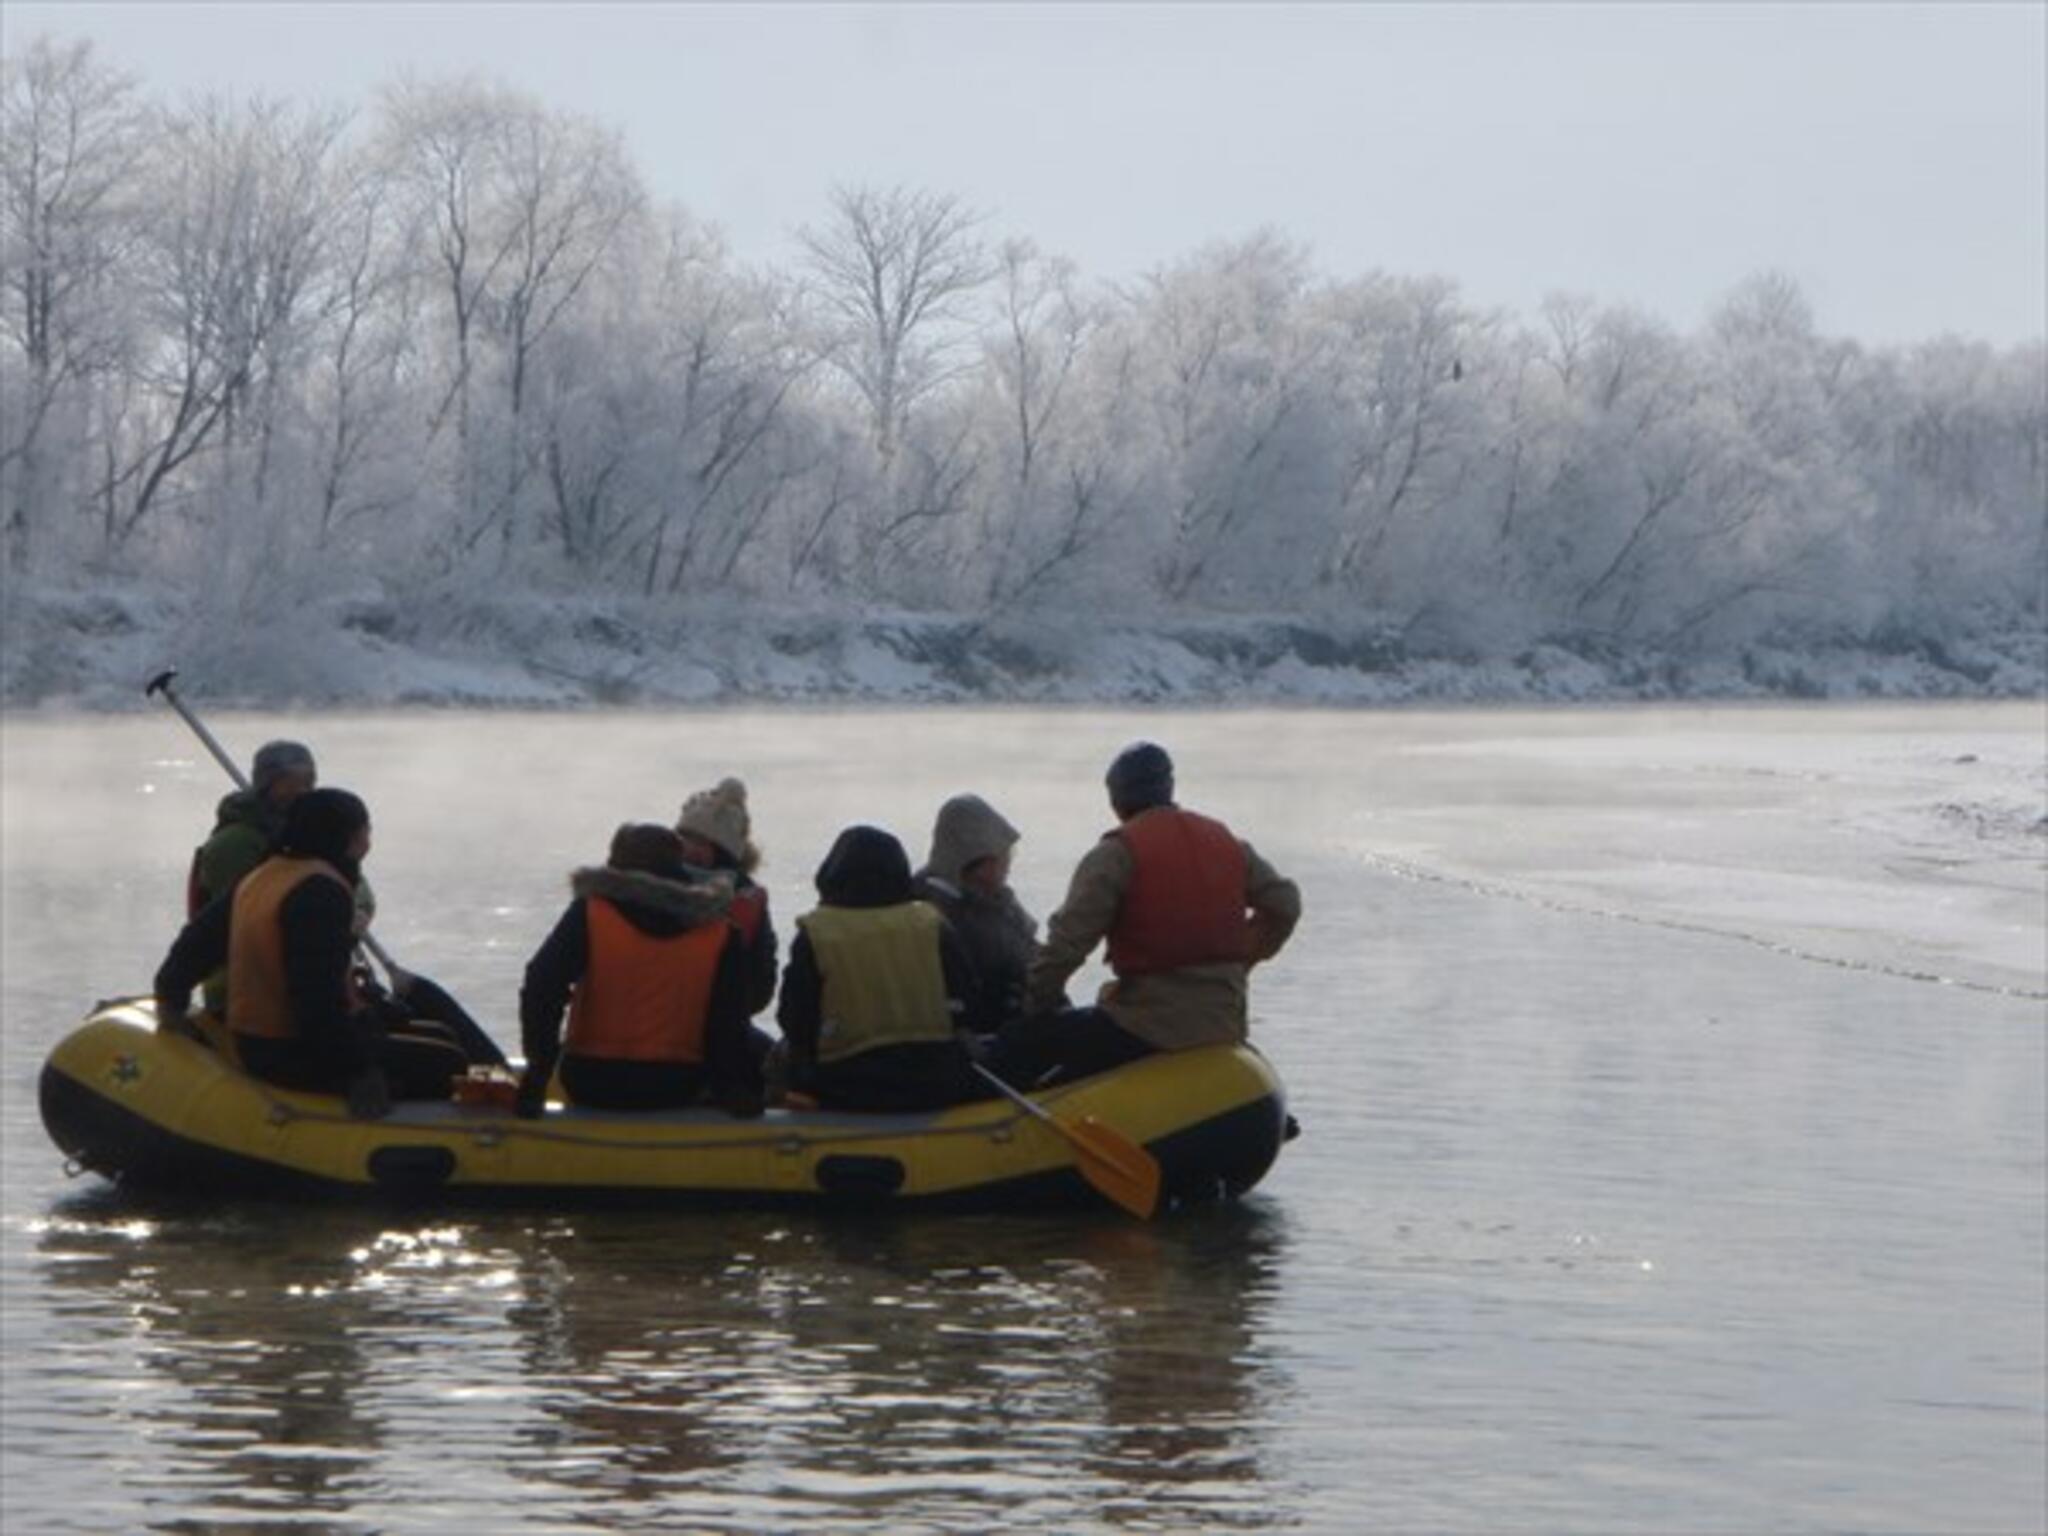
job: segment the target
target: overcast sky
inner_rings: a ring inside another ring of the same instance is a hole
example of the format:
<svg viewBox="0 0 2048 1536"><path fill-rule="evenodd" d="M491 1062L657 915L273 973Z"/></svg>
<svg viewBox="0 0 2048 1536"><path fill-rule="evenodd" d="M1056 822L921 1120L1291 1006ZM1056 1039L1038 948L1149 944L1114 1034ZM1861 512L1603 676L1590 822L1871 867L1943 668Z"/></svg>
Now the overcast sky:
<svg viewBox="0 0 2048 1536"><path fill-rule="evenodd" d="M159 94L222 87L360 105L401 70L498 78L620 128L651 190L721 225L742 257L787 262L793 226L818 217L833 183L904 183L962 193L1003 233L1025 233L1099 277L1120 278L1268 223L1308 243L1327 272L1445 273L1478 302L1528 311L1555 288L1637 303L1689 327L1744 273L1777 266L1803 282L1826 330L1882 343L1953 331L2010 343L2048 329L2048 7L2034 0L2003 4L1059 5L286 4L6 3L0 21L9 49L40 32L87 36Z"/></svg>

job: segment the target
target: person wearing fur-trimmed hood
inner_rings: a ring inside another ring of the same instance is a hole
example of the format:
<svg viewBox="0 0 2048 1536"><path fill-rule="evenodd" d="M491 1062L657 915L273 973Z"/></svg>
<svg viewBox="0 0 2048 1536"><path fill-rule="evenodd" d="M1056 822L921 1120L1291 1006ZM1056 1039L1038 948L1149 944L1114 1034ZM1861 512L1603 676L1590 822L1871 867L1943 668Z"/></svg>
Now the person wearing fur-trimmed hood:
<svg viewBox="0 0 2048 1536"><path fill-rule="evenodd" d="M913 879L916 895L939 910L958 935L975 971L975 983L968 998L968 1028L988 1034L1022 1013L1026 974L1035 952L1038 925L1008 884L1012 852L1021 835L985 798L965 792L947 799L937 812L928 860Z"/></svg>
<svg viewBox="0 0 2048 1536"><path fill-rule="evenodd" d="M526 1066L517 1101L521 1115L539 1115L558 1061L564 1094L574 1104L620 1110L683 1108L708 1093L733 1114L758 1114L761 1106L760 1080L747 1040L745 976L731 916L733 886L722 875L699 878L683 863L680 839L668 827L630 823L617 829L605 867L577 869L571 876L572 902L526 968L519 1002Z"/></svg>
<svg viewBox="0 0 2048 1536"><path fill-rule="evenodd" d="M778 970L778 939L769 911L767 891L755 879L762 853L753 839L745 785L739 778L727 776L711 788L691 794L682 805L675 830L683 842L683 856L687 864L730 876L734 893L733 923L740 937L749 1016L760 1013L774 999Z"/></svg>

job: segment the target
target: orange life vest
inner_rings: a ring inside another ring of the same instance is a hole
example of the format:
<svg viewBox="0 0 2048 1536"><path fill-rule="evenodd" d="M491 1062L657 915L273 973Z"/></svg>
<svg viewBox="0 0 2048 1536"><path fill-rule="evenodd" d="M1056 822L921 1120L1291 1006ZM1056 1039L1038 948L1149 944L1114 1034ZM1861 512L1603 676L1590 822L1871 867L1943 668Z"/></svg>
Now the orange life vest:
<svg viewBox="0 0 2048 1536"><path fill-rule="evenodd" d="M1212 963L1241 962L1247 958L1246 888L1249 868L1242 844L1223 823L1171 805L1146 810L1107 835L1121 839L1132 854L1134 869L1115 920L1107 934L1107 959L1118 976L1135 976Z"/></svg>
<svg viewBox="0 0 2048 1536"><path fill-rule="evenodd" d="M642 933L612 902L593 896L585 899L587 964L571 1003L564 1047L573 1054L617 1060L702 1064L709 1006L721 953L732 926L715 920L667 937Z"/></svg>
<svg viewBox="0 0 2048 1536"><path fill-rule="evenodd" d="M349 883L333 865L323 860L278 855L255 867L235 888L230 918L227 1004L227 1022L232 1033L271 1038L291 1038L298 1033L290 1008L281 922L281 907L292 892L309 879L329 878L349 892Z"/></svg>

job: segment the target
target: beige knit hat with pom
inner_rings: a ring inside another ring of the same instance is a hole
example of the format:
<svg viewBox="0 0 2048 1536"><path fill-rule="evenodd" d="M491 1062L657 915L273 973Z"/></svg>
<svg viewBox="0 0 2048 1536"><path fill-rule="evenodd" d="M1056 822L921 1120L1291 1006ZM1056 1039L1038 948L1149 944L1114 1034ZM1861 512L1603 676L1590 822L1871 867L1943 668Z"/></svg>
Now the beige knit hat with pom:
<svg viewBox="0 0 2048 1536"><path fill-rule="evenodd" d="M750 822L743 781L728 776L711 789L692 794L683 804L677 826L677 832L700 837L716 846L736 862L744 861L749 848Z"/></svg>

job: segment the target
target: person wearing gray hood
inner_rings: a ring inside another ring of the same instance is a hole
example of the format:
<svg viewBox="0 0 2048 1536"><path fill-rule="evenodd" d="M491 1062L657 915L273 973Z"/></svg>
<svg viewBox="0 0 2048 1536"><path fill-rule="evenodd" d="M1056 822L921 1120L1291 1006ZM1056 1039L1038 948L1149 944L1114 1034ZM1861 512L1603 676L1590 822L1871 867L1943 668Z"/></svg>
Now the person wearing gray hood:
<svg viewBox="0 0 2048 1536"><path fill-rule="evenodd" d="M916 896L937 908L955 930L974 968L976 978L968 998L967 1029L988 1034L1022 1013L1026 973L1035 953L1038 925L1008 884L1012 851L1021 834L981 796L965 792L943 802L935 821L929 857L915 877Z"/></svg>

